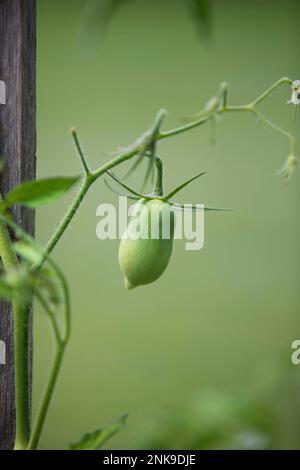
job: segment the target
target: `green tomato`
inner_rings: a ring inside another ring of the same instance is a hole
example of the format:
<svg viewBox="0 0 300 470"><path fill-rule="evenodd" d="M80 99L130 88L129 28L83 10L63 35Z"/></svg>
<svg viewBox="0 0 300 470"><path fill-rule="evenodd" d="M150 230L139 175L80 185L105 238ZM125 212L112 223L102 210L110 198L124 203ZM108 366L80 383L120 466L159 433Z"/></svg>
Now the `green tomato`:
<svg viewBox="0 0 300 470"><path fill-rule="evenodd" d="M151 283L160 277L168 265L172 254L174 234L174 213L169 203L156 199L149 200L143 199L136 204L136 215L132 217L122 238L119 249L119 263L125 279L125 285L128 290L138 286Z"/></svg>

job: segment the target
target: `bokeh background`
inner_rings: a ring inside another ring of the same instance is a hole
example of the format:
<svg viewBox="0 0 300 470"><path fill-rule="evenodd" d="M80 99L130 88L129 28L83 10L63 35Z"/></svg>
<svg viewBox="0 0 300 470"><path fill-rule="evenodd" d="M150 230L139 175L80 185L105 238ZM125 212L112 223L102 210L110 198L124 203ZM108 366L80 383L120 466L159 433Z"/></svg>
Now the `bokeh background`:
<svg viewBox="0 0 300 470"><path fill-rule="evenodd" d="M69 279L72 297L73 334L41 443L43 449L65 448L83 434L109 423L125 412L129 413L128 425L108 443L107 448L300 448L300 368L291 364L291 343L300 336L299 245L300 231L299 214L300 186L298 173L287 187L276 173L290 152L286 139L256 122L252 115L228 115L217 125L216 142L212 147L210 126L205 126L160 143L159 150L165 162L165 185L169 189L204 169L208 174L186 189L180 198L182 202L201 202L235 209L230 213L210 213L205 217L205 248L198 252L186 252L182 241L176 241L173 258L164 276L152 285L125 292L117 259L118 241L99 241L96 237L96 209L99 203L118 201L100 180L92 189L55 252L55 256ZM185 0L134 0L123 2L110 20L104 33L95 31L93 20L89 32L85 12L86 0L38 0L38 177L78 174L80 168L67 129L76 125L93 168L107 160L107 153L132 142L150 125L157 110L163 106L170 112L164 128L177 126L181 117L199 110L224 79L231 83L229 98L230 104L242 104L253 98L282 76L299 79L298 35L300 10L296 1L211 1L211 39L206 37L187 8ZM38 310L35 315L34 384L34 412L51 363L52 343L46 318ZM284 86L262 105L266 114L299 137L299 118L292 121L292 109L286 104L290 91ZM45 242L57 225L72 199L71 195L37 213L37 237ZM131 177L131 184L139 188L142 172Z"/></svg>

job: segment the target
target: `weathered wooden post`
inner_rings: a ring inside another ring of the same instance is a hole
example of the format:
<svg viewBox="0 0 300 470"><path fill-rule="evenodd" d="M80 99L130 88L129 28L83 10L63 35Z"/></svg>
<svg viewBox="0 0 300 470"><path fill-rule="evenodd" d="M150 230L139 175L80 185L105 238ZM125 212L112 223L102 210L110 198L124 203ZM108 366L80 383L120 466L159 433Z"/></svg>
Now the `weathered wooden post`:
<svg viewBox="0 0 300 470"><path fill-rule="evenodd" d="M19 183L35 177L35 150L36 146L35 95L36 25L35 0L0 0L0 80L5 83L6 104L0 104L0 157L6 162L1 178L1 193L6 194L9 189ZM6 346L6 364L0 364L0 449L9 449L13 447L15 431L14 376L13 325L12 308L5 302L0 301L0 339ZM34 212L18 207L13 210L15 220L32 234L34 230ZM31 378L29 373L28 385L30 388ZM27 359L31 363L31 356ZM29 343L32 338L28 338Z"/></svg>

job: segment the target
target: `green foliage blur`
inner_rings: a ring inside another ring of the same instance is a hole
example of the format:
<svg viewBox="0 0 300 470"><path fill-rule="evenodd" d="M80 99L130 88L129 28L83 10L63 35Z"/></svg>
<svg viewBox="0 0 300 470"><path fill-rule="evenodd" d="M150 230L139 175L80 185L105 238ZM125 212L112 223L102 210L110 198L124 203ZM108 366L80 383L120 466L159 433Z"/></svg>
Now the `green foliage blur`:
<svg viewBox="0 0 300 470"><path fill-rule="evenodd" d="M299 448L299 369L291 363L291 342L300 335L299 304L299 176L297 172L287 187L277 173L288 155L289 149L286 140L246 115L226 115L217 125L215 146L211 145L210 124L159 144L159 151L165 163L166 191L204 169L208 174L182 193L182 202L196 202L233 209L232 213L213 213L205 216L205 246L201 252L186 252L182 241L175 242L173 258L165 274L157 283L126 293L117 260L118 241L99 241L96 237L96 208L100 203L118 201L100 180L89 194L54 254L70 281L73 318L72 337L41 443L43 449L67 448L69 442L76 442L85 431L100 428L128 411L129 417L125 428L108 443L111 448L129 449L144 448ZM229 100L230 104L245 104L282 76L299 79L298 41L299 5L293 1L262 2L212 1L210 38L201 37L184 0L133 0L121 3L100 36L86 36L86 0L38 0L38 177L78 174L79 168L68 131L70 126L77 127L92 166L97 166L108 158L105 154L131 142L150 125L157 110L164 107L170 112L164 129L179 125L182 117L198 111L213 94L221 81L230 81ZM52 344L46 318L37 311L35 318L34 378L34 411L39 400L51 361ZM290 90L282 88L263 105L264 111L275 122L297 134L300 119L292 120L292 108L286 104ZM37 238L46 242L72 200L71 193L58 202L37 212ZM139 187L145 168L130 178L130 184ZM125 164L117 173L122 176L128 168Z"/></svg>

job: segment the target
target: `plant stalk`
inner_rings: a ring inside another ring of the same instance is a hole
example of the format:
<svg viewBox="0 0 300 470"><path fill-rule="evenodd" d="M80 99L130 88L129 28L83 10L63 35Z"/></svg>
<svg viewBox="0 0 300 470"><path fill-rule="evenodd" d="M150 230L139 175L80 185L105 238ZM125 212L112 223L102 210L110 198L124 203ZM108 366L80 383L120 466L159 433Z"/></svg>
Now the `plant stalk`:
<svg viewBox="0 0 300 470"><path fill-rule="evenodd" d="M29 334L29 320L30 306L26 305L22 305L15 301L12 304L13 308L14 324L14 356L15 378L15 393L16 415L16 426L15 449L18 450L26 449L29 440L30 432L30 408L29 365L29 346L28 342ZM0 254L5 271L9 271L18 267L18 259L13 249L9 233L6 224L0 220Z"/></svg>
<svg viewBox="0 0 300 470"><path fill-rule="evenodd" d="M53 393L61 367L66 344L61 341L57 348L53 364L51 370L47 385L40 409L38 413L36 422L28 445L27 450L35 450L37 447L44 424Z"/></svg>

